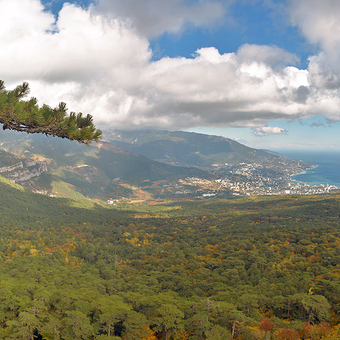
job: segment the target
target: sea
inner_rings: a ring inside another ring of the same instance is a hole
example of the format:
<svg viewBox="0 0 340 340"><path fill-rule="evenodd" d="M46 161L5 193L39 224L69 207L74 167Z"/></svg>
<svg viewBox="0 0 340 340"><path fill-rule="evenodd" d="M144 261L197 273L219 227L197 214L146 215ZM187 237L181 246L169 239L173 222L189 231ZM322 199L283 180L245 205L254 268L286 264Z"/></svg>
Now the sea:
<svg viewBox="0 0 340 340"><path fill-rule="evenodd" d="M301 160L313 163L317 165L317 167L308 170L303 174L299 174L292 176L292 179L301 182L311 185L315 185L326 184L340 186L340 150L330 150L332 151L324 150L319 151L303 150L278 150L278 152L292 159Z"/></svg>

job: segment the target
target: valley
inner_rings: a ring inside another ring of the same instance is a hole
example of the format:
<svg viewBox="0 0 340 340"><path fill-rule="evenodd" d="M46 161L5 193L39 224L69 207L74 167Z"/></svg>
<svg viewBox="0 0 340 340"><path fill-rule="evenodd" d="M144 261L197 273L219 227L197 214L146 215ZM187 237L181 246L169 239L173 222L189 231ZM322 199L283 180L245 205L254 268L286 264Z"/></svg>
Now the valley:
<svg viewBox="0 0 340 340"><path fill-rule="evenodd" d="M261 150L252 149L226 138L182 132L155 131L115 132L104 130L104 141L89 147L65 140L42 136L19 135L8 132L0 135L2 167L0 167L1 176L34 192L51 196L88 199L105 204L123 204L127 203L144 204L154 200L175 199L183 199L228 198L264 195L311 194L322 194L340 191L338 187L325 185L311 186L291 180L291 176L316 165L311 163L290 159L279 154Z"/></svg>

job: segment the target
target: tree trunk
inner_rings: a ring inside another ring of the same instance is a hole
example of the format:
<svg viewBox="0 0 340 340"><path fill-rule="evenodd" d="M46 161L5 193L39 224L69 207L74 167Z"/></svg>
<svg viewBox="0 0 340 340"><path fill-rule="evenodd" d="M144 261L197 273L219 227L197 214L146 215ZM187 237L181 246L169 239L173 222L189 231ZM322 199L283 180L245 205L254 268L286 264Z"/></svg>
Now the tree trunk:
<svg viewBox="0 0 340 340"><path fill-rule="evenodd" d="M207 323L209 320L210 315L210 311L212 304L213 303L211 303L209 298L207 298L207 309L206 307L207 313Z"/></svg>
<svg viewBox="0 0 340 340"><path fill-rule="evenodd" d="M233 326L232 331L232 339L234 339L235 330L236 324L236 318L234 318Z"/></svg>

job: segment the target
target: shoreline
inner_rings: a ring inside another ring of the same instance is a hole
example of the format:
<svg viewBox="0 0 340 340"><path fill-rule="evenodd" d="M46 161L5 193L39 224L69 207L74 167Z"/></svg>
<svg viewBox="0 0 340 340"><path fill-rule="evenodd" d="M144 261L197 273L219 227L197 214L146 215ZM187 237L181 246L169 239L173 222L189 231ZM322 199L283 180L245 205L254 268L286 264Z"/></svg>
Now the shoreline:
<svg viewBox="0 0 340 340"><path fill-rule="evenodd" d="M290 177L292 181L296 181L298 182L300 182L294 179L291 177L295 176L305 174L309 171L307 170L311 170L316 168L320 166L318 165L314 165L316 166L313 166L309 168L307 168L301 172L291 175L290 176ZM307 183L305 182L299 181L301 182L303 183Z"/></svg>
<svg viewBox="0 0 340 340"><path fill-rule="evenodd" d="M309 170L315 169L315 168L320 166L318 165L316 165L316 166L304 170L304 171L294 174L290 176L290 180L295 183L299 183L310 186L319 187L321 186L326 187L324 186L335 187L340 188L340 185L338 184L333 184L331 180L327 183L326 184L327 180L326 177L324 181L317 182L319 181L313 181L307 182L309 181L304 181L293 178L295 176L306 174L307 174Z"/></svg>

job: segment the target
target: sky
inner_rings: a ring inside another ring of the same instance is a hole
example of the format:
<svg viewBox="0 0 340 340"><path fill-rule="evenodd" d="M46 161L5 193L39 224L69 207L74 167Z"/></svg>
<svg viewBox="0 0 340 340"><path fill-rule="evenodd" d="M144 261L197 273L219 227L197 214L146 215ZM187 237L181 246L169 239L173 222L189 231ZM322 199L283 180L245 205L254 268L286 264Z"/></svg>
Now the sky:
<svg viewBox="0 0 340 340"><path fill-rule="evenodd" d="M29 82L32 96L36 97L39 103L55 106L61 101L66 102L69 110L93 115L96 126L123 129L154 129L181 130L225 136L252 147L270 149L340 149L340 1L336 0L81 0L74 1L52 0L0 0L0 76L9 90L24 81Z"/></svg>

